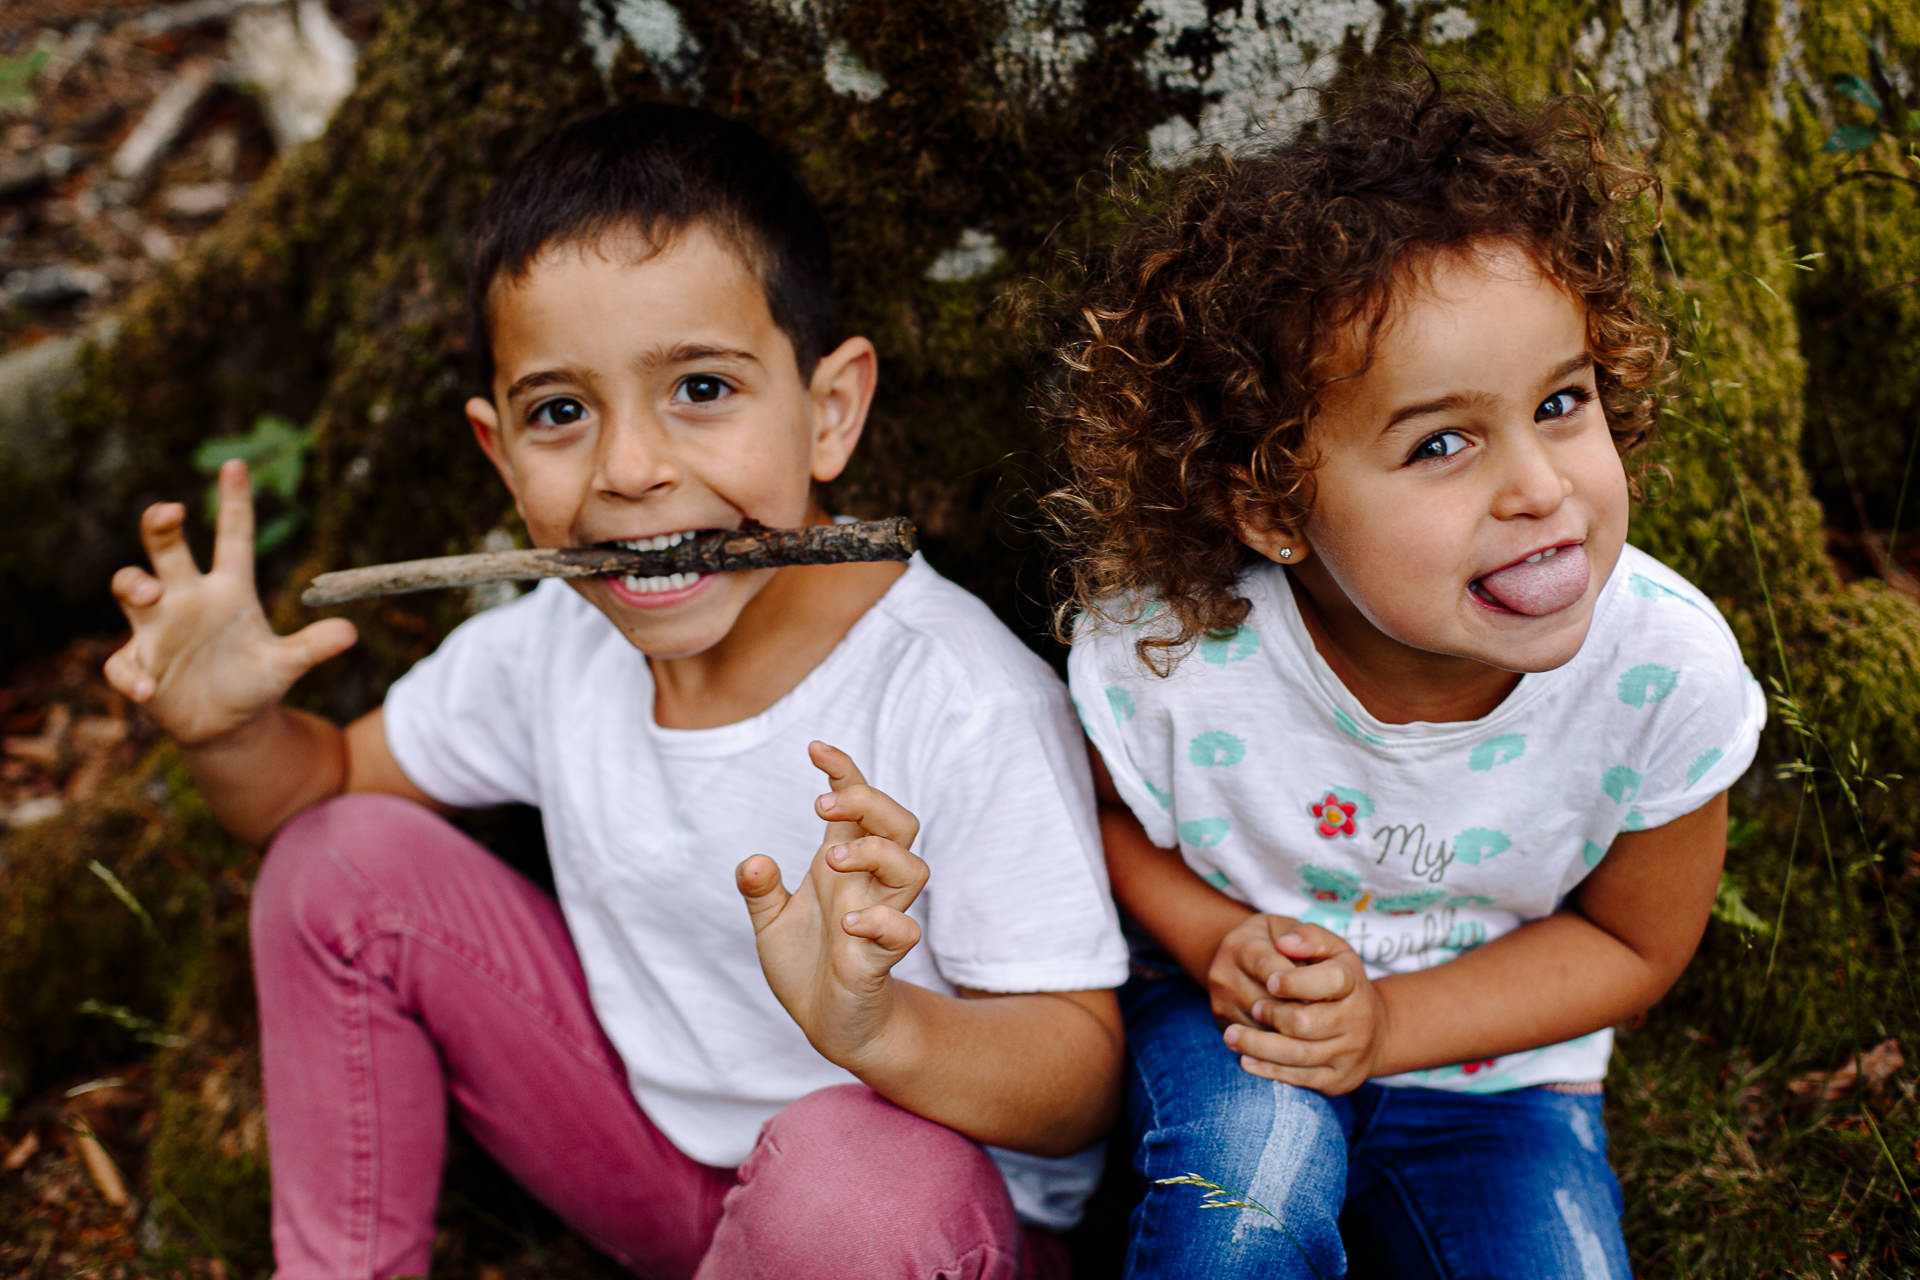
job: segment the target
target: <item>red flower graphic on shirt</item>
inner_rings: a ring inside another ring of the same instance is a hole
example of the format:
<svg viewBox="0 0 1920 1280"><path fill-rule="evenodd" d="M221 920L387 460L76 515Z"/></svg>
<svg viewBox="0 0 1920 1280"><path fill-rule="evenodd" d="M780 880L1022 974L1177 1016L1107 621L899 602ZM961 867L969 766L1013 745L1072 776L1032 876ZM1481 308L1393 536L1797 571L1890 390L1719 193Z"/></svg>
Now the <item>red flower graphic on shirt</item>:
<svg viewBox="0 0 1920 1280"><path fill-rule="evenodd" d="M1319 820L1318 831L1321 836L1330 838L1336 835L1355 835L1354 817L1357 807L1349 802L1344 802L1334 793L1328 792L1323 800L1311 806L1311 812Z"/></svg>
<svg viewBox="0 0 1920 1280"><path fill-rule="evenodd" d="M1461 1064L1462 1073L1470 1076L1483 1069L1492 1068L1498 1059L1488 1059L1481 1061Z"/></svg>

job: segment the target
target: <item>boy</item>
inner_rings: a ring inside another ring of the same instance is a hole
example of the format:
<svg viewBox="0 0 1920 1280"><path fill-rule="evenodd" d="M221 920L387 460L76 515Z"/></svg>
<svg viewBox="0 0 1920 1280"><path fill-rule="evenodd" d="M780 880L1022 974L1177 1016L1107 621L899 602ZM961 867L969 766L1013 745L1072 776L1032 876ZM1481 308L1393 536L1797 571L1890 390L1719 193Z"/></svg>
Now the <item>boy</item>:
<svg viewBox="0 0 1920 1280"><path fill-rule="evenodd" d="M245 469L223 469L214 569L201 576L184 545L178 504L149 508L142 526L154 573L125 567L113 582L135 635L107 664L109 679L175 735L215 815L243 840L275 839L252 908L281 1276L425 1272L448 1093L481 1143L580 1231L634 1270L665 1276L1043 1275L1065 1272L1055 1230L1071 1225L1098 1170L1094 1144L1115 1108L1123 954L1105 887L1077 730L1058 682L978 604L920 562L547 584L470 622L393 687L386 704L344 729L279 705L293 679L355 638L339 618L273 637L253 592ZM664 545L701 530L825 522L814 487L837 476L858 440L875 386L876 355L864 338L833 344L828 242L812 203L761 138L702 111L657 105L614 110L567 127L538 146L490 194L476 233L472 304L493 394L466 404L473 433L504 479L536 545ZM512 801L540 806L554 866L558 908L427 811ZM881 774L885 793L864 783L856 758Z"/></svg>

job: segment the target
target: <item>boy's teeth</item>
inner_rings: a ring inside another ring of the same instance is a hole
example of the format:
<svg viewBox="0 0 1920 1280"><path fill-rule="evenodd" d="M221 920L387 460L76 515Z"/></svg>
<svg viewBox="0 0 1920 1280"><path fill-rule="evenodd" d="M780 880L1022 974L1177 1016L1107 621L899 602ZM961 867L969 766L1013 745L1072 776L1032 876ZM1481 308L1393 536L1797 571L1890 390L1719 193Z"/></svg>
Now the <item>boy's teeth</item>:
<svg viewBox="0 0 1920 1280"><path fill-rule="evenodd" d="M627 549L637 551L662 550L675 546L693 536L691 533L683 531L646 538L617 540L615 544Z"/></svg>
<svg viewBox="0 0 1920 1280"><path fill-rule="evenodd" d="M668 575L646 576L625 575L622 579L623 585L631 592L640 594L682 589L693 584L701 576L697 573L687 572Z"/></svg>
<svg viewBox="0 0 1920 1280"><path fill-rule="evenodd" d="M1524 563L1532 564L1537 563L1546 558L1554 556L1557 552L1559 548L1553 547L1525 558Z"/></svg>

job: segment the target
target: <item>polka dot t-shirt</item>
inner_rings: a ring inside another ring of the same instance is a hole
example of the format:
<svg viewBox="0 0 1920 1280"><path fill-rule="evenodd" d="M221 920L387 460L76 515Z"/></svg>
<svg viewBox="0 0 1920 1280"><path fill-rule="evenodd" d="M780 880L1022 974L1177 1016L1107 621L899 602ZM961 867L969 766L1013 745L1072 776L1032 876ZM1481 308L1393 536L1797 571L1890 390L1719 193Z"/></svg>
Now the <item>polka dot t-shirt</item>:
<svg viewBox="0 0 1920 1280"><path fill-rule="evenodd" d="M1240 585L1252 605L1246 624L1230 637L1203 640L1165 680L1145 669L1133 653L1138 627L1085 625L1069 657L1069 683L1084 726L1128 805L1154 843L1179 849L1186 863L1219 890L1261 911L1303 919L1344 936L1375 978L1436 965L1557 909L1623 832L1656 827L1693 811L1737 780L1753 759L1766 702L1723 618L1694 586L1644 553L1627 546L1598 600L1591 632L1575 659L1553 671L1526 675L1493 713L1469 722L1389 724L1373 719L1316 652L1297 610L1285 570L1271 564L1252 569ZM1383 1083L1491 1091L1548 1082L1599 1081L1611 1050L1611 1031L1501 1058L1391 1077Z"/></svg>

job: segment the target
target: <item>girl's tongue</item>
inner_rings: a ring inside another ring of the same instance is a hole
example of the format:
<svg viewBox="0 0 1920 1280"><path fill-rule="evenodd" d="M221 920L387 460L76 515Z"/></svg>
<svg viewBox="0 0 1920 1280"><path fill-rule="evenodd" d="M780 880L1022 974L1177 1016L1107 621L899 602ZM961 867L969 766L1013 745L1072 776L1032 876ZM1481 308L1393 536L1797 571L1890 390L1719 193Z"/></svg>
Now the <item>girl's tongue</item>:
<svg viewBox="0 0 1920 1280"><path fill-rule="evenodd" d="M1479 593L1514 612L1531 616L1549 615L1575 604L1587 590L1590 569L1582 546L1566 545L1544 554L1537 561L1517 563L1480 578L1473 584Z"/></svg>

